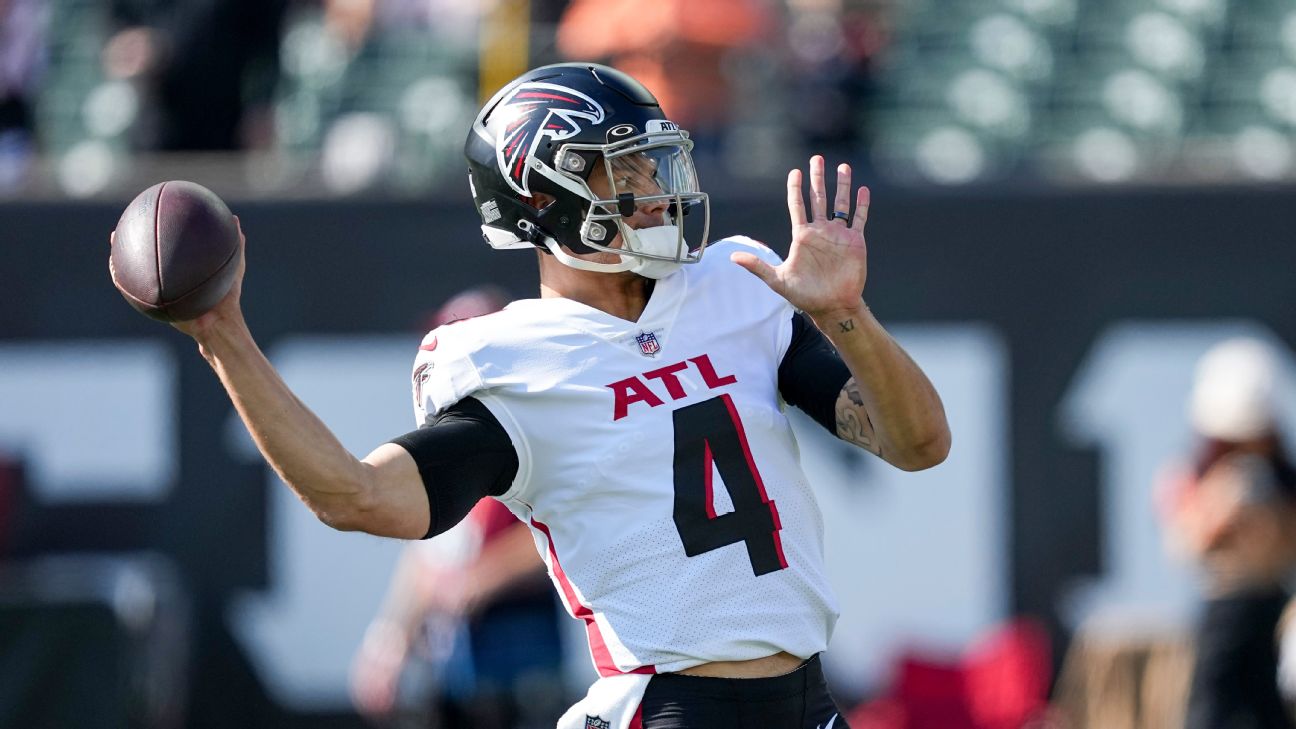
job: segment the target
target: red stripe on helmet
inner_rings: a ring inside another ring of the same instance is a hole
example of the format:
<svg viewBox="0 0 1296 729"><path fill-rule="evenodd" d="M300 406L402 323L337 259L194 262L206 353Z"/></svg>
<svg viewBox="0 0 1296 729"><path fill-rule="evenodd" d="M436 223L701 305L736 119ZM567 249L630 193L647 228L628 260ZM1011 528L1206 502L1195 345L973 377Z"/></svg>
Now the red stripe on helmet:
<svg viewBox="0 0 1296 729"><path fill-rule="evenodd" d="M581 103L578 100L565 96L534 91L525 91L519 93L516 98L544 98L562 101L575 104Z"/></svg>

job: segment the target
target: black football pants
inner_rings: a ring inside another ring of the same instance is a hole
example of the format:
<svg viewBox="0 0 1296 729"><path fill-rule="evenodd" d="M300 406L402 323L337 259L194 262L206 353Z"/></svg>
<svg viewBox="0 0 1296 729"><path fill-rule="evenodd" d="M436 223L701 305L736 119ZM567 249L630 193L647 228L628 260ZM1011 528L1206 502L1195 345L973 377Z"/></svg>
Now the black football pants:
<svg viewBox="0 0 1296 729"><path fill-rule="evenodd" d="M790 673L771 678L735 679L666 674L654 676L648 684L641 705L642 729L849 729L828 691L818 655Z"/></svg>

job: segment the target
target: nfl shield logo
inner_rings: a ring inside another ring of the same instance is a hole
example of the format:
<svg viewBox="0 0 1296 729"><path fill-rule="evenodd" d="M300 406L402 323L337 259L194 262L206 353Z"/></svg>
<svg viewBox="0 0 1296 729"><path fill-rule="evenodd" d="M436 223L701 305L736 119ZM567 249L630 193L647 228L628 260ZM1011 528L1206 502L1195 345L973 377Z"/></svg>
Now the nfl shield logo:
<svg viewBox="0 0 1296 729"><path fill-rule="evenodd" d="M642 332L635 336L635 340L638 344L641 352L644 356L653 357L659 352L661 348L654 332Z"/></svg>
<svg viewBox="0 0 1296 729"><path fill-rule="evenodd" d="M601 717L586 715L585 729L610 729L610 722L602 719Z"/></svg>

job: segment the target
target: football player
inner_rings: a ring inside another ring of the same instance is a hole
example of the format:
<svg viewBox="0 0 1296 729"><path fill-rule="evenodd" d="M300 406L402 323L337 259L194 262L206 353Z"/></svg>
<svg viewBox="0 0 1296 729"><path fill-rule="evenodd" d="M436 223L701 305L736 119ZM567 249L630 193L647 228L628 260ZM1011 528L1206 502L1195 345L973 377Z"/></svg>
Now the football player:
<svg viewBox="0 0 1296 729"><path fill-rule="evenodd" d="M822 157L810 159L810 207L806 209L800 169L787 177L792 246L786 260L752 239L732 236L708 245L709 203L693 172L688 134L667 118L649 91L624 73L594 64L558 64L527 72L496 94L477 115L466 144L471 186L487 244L497 249L538 250L540 295L493 314L433 329L419 348L412 375L417 428L356 460L287 388L258 349L241 316L238 283L215 311L177 327L196 338L269 463L321 520L336 528L409 539L435 536L456 523L483 497L497 498L527 524L567 611L586 623L591 655L601 677L559 727L837 729L846 726L824 683L819 660L839 614L824 573L821 516L800 464L785 405L796 405L835 435L905 470L927 469L945 459L951 440L941 401L926 376L879 324L862 300L866 277L867 187L852 197L851 169L839 165L831 207Z"/></svg>

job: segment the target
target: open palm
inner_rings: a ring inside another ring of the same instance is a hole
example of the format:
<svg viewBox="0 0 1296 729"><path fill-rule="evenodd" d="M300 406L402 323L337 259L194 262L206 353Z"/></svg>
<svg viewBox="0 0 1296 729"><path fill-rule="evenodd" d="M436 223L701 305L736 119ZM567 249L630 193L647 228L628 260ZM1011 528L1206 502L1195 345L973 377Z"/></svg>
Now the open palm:
<svg viewBox="0 0 1296 729"><path fill-rule="evenodd" d="M811 207L808 219L803 195L801 169L794 169L789 173L787 187L792 239L789 255L781 265L771 266L750 253L736 253L730 258L758 277L797 308L814 317L838 310L851 310L859 305L867 276L867 250L863 230L867 220L870 195L867 187L860 187L856 195L856 209L852 219L849 215L851 200L851 169L846 163L838 166L833 216L828 214L824 158L816 154L810 161Z"/></svg>

